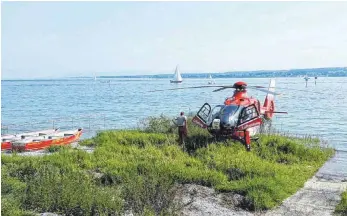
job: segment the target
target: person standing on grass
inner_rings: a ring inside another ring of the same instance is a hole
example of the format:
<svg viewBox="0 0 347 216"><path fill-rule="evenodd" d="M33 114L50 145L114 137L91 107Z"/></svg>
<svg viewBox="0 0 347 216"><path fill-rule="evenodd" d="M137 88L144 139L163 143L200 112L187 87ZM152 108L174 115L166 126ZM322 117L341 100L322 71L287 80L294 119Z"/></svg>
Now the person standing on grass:
<svg viewBox="0 0 347 216"><path fill-rule="evenodd" d="M176 125L178 126L178 130L179 140L180 145L183 145L185 143L185 139L187 135L187 118L184 114L184 112L181 112L179 117L176 118Z"/></svg>

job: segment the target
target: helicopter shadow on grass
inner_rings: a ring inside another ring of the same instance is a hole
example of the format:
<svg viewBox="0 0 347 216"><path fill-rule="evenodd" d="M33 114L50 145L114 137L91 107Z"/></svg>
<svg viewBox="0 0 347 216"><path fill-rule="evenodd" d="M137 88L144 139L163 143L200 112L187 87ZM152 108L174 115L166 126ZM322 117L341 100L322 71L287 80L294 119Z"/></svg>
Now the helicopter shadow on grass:
<svg viewBox="0 0 347 216"><path fill-rule="evenodd" d="M225 136L215 136L209 135L208 137L200 135L188 135L185 140L184 150L188 153L190 154L194 154L198 149L203 148L207 148L211 144L220 144L228 146L235 145L245 145L242 140L239 140L235 139ZM251 140L254 141L258 142L258 140Z"/></svg>
<svg viewBox="0 0 347 216"><path fill-rule="evenodd" d="M240 141L229 138L231 137L222 136L218 136L209 134L207 131L204 131L196 126L193 126L189 125L189 127L188 131L192 129L193 127L193 132L188 132L188 136L185 138L184 149L186 151L190 154L194 154L198 149L203 148L207 148L211 144L215 144L217 143L227 145L242 144Z"/></svg>

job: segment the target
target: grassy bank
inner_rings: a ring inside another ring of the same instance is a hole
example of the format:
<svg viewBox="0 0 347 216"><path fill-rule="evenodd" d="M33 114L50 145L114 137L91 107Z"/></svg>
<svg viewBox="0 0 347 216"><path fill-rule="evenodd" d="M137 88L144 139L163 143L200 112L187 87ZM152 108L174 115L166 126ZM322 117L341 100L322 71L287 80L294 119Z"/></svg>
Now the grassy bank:
<svg viewBox="0 0 347 216"><path fill-rule="evenodd" d="M342 215L347 215L347 190L341 194L341 199L340 203L336 206L335 213Z"/></svg>
<svg viewBox="0 0 347 216"><path fill-rule="evenodd" d="M20 215L31 212L55 212L70 215L118 215L130 210L137 215L171 215L180 210L182 203L175 199L177 184L192 183L212 187L221 192L232 192L240 194L244 197L239 207L253 211L269 209L279 204L286 198L297 191L318 169L334 152L330 149L322 149L318 146L319 140L315 139L297 139L276 135L261 135L259 144L253 143L251 152L246 152L244 146L230 140L220 141L214 139L204 130L189 124L189 135L185 147L177 146L177 140L176 129L172 127L170 120L164 117L151 118L141 122L139 129L133 130L103 131L94 138L81 142L82 145L95 146L95 151L91 154L83 151L66 147L54 149L55 153L41 157L27 157L2 155L2 201L2 215Z"/></svg>

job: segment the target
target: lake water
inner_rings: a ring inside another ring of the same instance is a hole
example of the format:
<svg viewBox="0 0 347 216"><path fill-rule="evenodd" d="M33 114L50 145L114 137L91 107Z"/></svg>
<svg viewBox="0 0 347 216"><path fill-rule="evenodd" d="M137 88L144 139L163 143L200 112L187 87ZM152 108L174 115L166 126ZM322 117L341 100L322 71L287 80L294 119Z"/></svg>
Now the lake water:
<svg viewBox="0 0 347 216"><path fill-rule="evenodd" d="M222 104L225 98L232 95L232 89L218 92L212 92L213 88L155 92L149 92L150 90L199 85L207 85L208 79L185 79L183 84L171 84L165 79L99 79L95 81L91 79L66 79L64 80L33 80L1 81L1 120L3 133L8 133L37 130L58 127L67 129L81 127L85 129L85 137L91 136L97 130L116 128L129 128L136 127L139 120L151 116L157 116L163 114L170 116L178 115L180 111L197 111L206 101L213 105ZM273 121L276 128L280 130L302 135L307 134L315 135L329 141L331 145L338 149L347 151L347 77L336 78L326 77L319 77L315 86L313 77L310 79L306 89L304 78L276 78L276 91L284 94L276 97L276 111L288 111L288 114L277 114ZM216 84L231 84L242 79L250 85L259 85L268 86L269 78L247 78L239 79L232 78L228 79L216 79ZM257 97L262 103L266 94L255 90L249 90L248 95Z"/></svg>

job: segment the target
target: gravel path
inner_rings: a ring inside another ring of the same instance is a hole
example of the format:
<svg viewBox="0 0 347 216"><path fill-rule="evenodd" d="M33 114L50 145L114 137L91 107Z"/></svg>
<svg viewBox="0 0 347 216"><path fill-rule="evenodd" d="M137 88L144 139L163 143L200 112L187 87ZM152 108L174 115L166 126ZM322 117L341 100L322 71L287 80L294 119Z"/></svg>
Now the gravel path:
<svg viewBox="0 0 347 216"><path fill-rule="evenodd" d="M340 201L342 192L347 189L347 152L343 151L337 151L334 157L327 161L315 175L314 177L307 181L302 189L284 201L282 205L275 209L265 214L267 216L280 215L295 216L299 216L303 215L307 216L312 215L332 215L336 206Z"/></svg>

